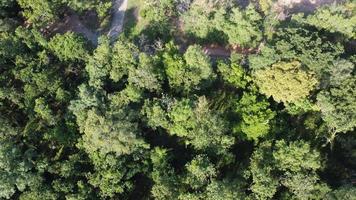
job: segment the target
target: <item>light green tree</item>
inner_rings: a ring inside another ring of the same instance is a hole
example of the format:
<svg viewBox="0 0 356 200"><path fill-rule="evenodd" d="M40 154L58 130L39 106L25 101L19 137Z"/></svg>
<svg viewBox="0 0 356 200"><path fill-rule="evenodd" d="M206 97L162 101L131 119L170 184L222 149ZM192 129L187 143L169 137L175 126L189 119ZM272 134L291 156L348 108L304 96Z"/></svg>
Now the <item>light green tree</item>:
<svg viewBox="0 0 356 200"><path fill-rule="evenodd" d="M269 97L272 96L275 101L279 102L288 103L292 103L302 99L307 98L310 93L314 88L318 82L311 73L306 72L301 69L301 64L297 61L290 62L281 62L273 64L270 68L259 70L257 70L255 74L256 82L259 88L262 93Z"/></svg>

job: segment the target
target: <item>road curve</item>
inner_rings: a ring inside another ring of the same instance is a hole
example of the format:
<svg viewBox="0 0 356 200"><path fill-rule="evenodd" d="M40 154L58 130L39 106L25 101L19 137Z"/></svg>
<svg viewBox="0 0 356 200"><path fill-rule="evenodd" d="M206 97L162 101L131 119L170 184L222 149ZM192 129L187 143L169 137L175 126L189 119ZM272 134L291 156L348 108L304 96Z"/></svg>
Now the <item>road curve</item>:
<svg viewBox="0 0 356 200"><path fill-rule="evenodd" d="M67 20L67 25L66 25L71 31L82 34L85 37L93 44L96 46L98 44L98 40L99 34L90 30L84 25L82 23L80 20L78 15L77 14L73 14L72 16L71 14L70 20Z"/></svg>

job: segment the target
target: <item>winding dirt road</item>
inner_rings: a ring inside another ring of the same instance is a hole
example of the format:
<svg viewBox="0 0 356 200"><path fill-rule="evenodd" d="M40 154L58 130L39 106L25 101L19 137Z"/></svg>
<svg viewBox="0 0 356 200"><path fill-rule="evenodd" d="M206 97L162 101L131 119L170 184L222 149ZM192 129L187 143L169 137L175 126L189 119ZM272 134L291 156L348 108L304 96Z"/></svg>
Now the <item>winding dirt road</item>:
<svg viewBox="0 0 356 200"><path fill-rule="evenodd" d="M63 21L55 24L55 26L51 27L51 32L63 33L71 31L72 32L78 33L82 35L90 41L93 45L98 46L98 38L102 35L100 32L91 30L83 24L78 15L74 12L69 11L65 17ZM111 25L107 34L112 42L114 42L122 31L123 30L124 18L128 3L128 0L116 0L113 2L112 13L112 18Z"/></svg>

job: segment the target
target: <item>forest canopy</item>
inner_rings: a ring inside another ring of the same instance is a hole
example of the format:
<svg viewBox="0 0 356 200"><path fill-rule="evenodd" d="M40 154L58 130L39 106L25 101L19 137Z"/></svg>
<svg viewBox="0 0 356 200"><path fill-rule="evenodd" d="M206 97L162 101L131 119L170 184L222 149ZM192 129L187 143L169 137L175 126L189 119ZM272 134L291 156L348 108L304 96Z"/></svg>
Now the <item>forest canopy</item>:
<svg viewBox="0 0 356 200"><path fill-rule="evenodd" d="M337 1L333 3L306 0L308 6L295 1L271 0L238 1L232 0L51 0L0 0L0 199L31 200L76 200L105 199L144 200L148 199L167 200L254 200L285 199L356 200L356 4L353 0Z"/></svg>

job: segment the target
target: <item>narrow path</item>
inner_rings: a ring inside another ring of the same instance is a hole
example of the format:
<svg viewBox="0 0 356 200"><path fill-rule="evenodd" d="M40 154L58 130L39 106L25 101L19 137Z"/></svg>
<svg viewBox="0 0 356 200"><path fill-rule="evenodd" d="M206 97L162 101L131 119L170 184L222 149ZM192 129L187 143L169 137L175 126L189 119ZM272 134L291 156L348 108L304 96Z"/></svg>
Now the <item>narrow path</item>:
<svg viewBox="0 0 356 200"><path fill-rule="evenodd" d="M244 48L237 45L231 46L232 45L224 46L223 46L215 44L211 44L209 45L205 45L203 46L203 50L205 54L214 57L220 57L224 58L231 57L229 56L233 53L237 53L240 54L247 55L251 54L256 53L260 50L259 49L258 47L254 48Z"/></svg>
<svg viewBox="0 0 356 200"><path fill-rule="evenodd" d="M92 44L97 45L98 39L99 34L94 32L86 27L81 21L78 16L75 12L69 11L60 22L58 22L48 27L46 31L48 33L58 33L63 34L67 32L73 32L81 34L92 43Z"/></svg>
<svg viewBox="0 0 356 200"><path fill-rule="evenodd" d="M113 16L110 29L108 33L109 39L110 37L112 41L117 39L118 35L122 32L123 28L125 13L128 4L128 0L115 0L113 7Z"/></svg>
<svg viewBox="0 0 356 200"><path fill-rule="evenodd" d="M99 34L94 32L90 30L84 25L82 23L80 20L78 15L76 14L74 14L69 17L68 15L67 26L71 31L82 34L85 37L90 41L96 46L98 44L98 40Z"/></svg>
<svg viewBox="0 0 356 200"><path fill-rule="evenodd" d="M50 32L60 33L64 33L70 31L81 34L90 41L93 45L98 46L98 39L101 35L100 33L89 29L82 23L79 17L75 12L69 11L63 20L50 28ZM111 41L115 41L123 29L124 19L128 3L128 0L116 0L113 2L112 15L112 19L110 28L107 34Z"/></svg>
<svg viewBox="0 0 356 200"><path fill-rule="evenodd" d="M290 14L302 12L305 13L311 13L320 7L324 6L325 5L336 4L341 2L344 0L277 0L274 4L272 10L273 8L274 12L279 13L278 18L282 20L286 19Z"/></svg>

